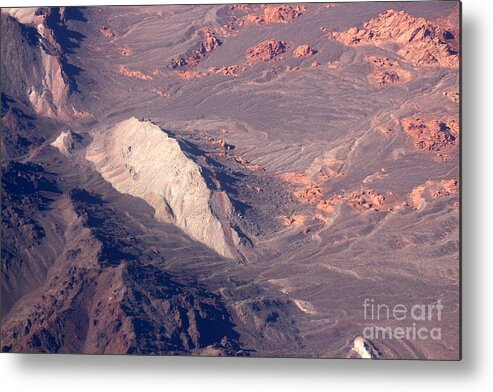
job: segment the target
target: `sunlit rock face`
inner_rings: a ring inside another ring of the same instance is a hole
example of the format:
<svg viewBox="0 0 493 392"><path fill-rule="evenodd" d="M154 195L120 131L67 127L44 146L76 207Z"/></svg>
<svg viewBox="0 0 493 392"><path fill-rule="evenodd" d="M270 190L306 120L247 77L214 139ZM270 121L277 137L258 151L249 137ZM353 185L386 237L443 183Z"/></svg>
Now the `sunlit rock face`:
<svg viewBox="0 0 493 392"><path fill-rule="evenodd" d="M2 39L2 55L13 64L17 72L12 72L12 68L3 68L1 72L5 72L9 75L1 81L4 83L3 90L6 94L13 96L21 95L25 101L29 103L38 115L49 117L65 117L64 108L70 88L68 80L63 63L63 49L57 39L54 28L62 23L63 17L63 9L39 9L28 8L24 9L7 9L6 15L2 14L2 18L4 39ZM3 61L2 68L7 64Z"/></svg>
<svg viewBox="0 0 493 392"><path fill-rule="evenodd" d="M208 187L202 173L202 168L183 152L178 141L170 137L157 126L149 122L132 118L117 124L107 132L102 132L88 148L87 157L106 180L117 190L143 199L155 209L155 216L158 220L175 224L192 237L210 247L225 257L233 257L239 240L235 231L220 222L212 210L212 192ZM223 202L220 206L227 215L232 213L232 207L226 194L219 194Z"/></svg>

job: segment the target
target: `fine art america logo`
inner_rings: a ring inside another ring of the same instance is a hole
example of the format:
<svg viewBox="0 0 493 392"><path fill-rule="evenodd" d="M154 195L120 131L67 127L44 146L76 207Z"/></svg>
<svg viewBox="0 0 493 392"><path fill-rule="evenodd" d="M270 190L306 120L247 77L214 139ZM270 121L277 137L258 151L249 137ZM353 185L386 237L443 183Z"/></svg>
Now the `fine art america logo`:
<svg viewBox="0 0 493 392"><path fill-rule="evenodd" d="M426 340L441 340L441 328L428 326L441 321L443 306L440 300L431 304L417 304L410 306L399 304L390 306L382 303L376 303L373 298L365 298L363 303L364 319L369 324L376 323L380 324L383 323L391 322L393 326L368 326L364 328L363 333L364 338L369 339Z"/></svg>

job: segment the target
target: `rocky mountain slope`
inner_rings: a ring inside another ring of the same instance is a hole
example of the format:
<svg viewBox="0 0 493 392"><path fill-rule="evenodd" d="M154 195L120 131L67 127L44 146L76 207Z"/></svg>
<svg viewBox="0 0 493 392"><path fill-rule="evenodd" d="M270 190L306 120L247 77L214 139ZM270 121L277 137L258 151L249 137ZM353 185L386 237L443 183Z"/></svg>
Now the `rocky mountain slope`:
<svg viewBox="0 0 493 392"><path fill-rule="evenodd" d="M10 317L2 326L2 351L133 354L185 353L189 352L219 355L224 354L234 355L239 353L238 336L225 309L217 297L186 277L174 277L155 265L148 263L135 247L124 237L129 234L124 226L113 226L115 219L111 210L106 207L101 199L82 190L75 189L58 201L59 208L63 209L64 238L60 253L49 270L44 284L18 301L10 312Z"/></svg>
<svg viewBox="0 0 493 392"><path fill-rule="evenodd" d="M21 20L28 23L20 23L17 19L2 12L2 30L3 36L1 49L3 56L10 59L9 66L15 66L18 72L13 72L3 62L2 73L12 73L5 81L2 90L8 96L21 98L24 103L29 103L38 115L52 117L63 115L62 106L66 103L69 87L67 81L68 77L64 71L61 56L62 50L47 22L53 16L54 10L38 10L33 9L20 14L12 10L13 14L19 16Z"/></svg>

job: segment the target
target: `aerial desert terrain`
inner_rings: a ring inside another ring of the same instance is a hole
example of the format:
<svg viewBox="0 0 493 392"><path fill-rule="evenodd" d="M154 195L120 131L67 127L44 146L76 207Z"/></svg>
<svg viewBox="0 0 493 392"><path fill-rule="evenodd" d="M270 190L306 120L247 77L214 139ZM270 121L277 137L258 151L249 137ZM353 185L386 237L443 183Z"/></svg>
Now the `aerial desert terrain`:
<svg viewBox="0 0 493 392"><path fill-rule="evenodd" d="M454 1L438 2L394 2L145 6L127 7L3 8L1 15L2 172L1 297L1 348L2 352L394 359L460 359L460 120L459 116L460 4ZM367 303L410 309L414 306L440 304L441 313L422 317L368 317ZM399 337L398 327L440 330L440 337ZM390 328L392 336L370 338L364 334L367 327Z"/></svg>

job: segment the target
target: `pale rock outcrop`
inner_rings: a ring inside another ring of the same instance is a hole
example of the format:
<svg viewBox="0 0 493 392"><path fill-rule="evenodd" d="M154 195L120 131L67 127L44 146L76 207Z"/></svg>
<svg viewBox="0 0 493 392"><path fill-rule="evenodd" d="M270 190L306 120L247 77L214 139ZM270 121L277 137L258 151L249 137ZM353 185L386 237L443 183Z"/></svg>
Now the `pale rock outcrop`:
<svg viewBox="0 0 493 392"><path fill-rule="evenodd" d="M75 144L77 136L71 131L67 130L68 131L62 131L58 137L50 144L59 150L61 154L67 157L73 157L75 150Z"/></svg>
<svg viewBox="0 0 493 392"><path fill-rule="evenodd" d="M86 158L93 163L98 172L118 191L143 199L155 210L155 218L161 221L175 224L191 237L203 243L225 257L232 258L236 256L236 248L239 244L238 233L227 223L221 222L211 208L214 199L223 211L218 211L221 216L231 216L233 209L228 197L224 192L211 192L202 174L202 168L183 152L177 140L169 136L156 125L150 122L131 118L117 124L106 132L96 134L94 140L87 149Z"/></svg>
<svg viewBox="0 0 493 392"><path fill-rule="evenodd" d="M38 115L49 117L59 117L64 115L63 107L66 103L69 90L69 79L63 68L63 52L53 30L53 24L63 25L64 19L64 7L59 8L18 8L2 9L2 12L8 13L11 17L6 19L3 31L6 35L2 43L2 55L16 64L19 70L2 79L4 93L14 96L23 95ZM18 37L22 37L22 40L17 41Z"/></svg>
<svg viewBox="0 0 493 392"><path fill-rule="evenodd" d="M28 98L34 109L38 114L50 117L54 117L59 113L67 98L68 87L65 81L60 60L58 57L47 54L42 48L39 52L41 59L41 65L40 70L44 76L40 80L42 86L32 86L27 93Z"/></svg>
<svg viewBox="0 0 493 392"><path fill-rule="evenodd" d="M16 19L23 24L35 24L37 25L42 23L43 21L41 16L37 15L38 8L30 7L24 8L2 8L2 12L8 13L8 14Z"/></svg>
<svg viewBox="0 0 493 392"><path fill-rule="evenodd" d="M287 226L296 225L294 226L303 225L307 219L307 217L303 215L299 214L292 214L294 215L285 216L281 216L281 220L284 225Z"/></svg>
<svg viewBox="0 0 493 392"><path fill-rule="evenodd" d="M311 315L317 314L317 311L316 311L314 306L309 302L304 300L298 299L293 299L294 304L303 312Z"/></svg>
<svg viewBox="0 0 493 392"><path fill-rule="evenodd" d="M377 359L381 356L379 352L373 344L368 340L360 336L359 336L354 339L352 351L353 350L360 358L365 359Z"/></svg>

